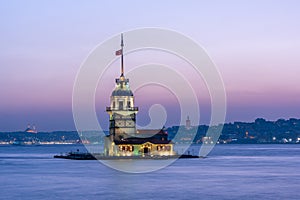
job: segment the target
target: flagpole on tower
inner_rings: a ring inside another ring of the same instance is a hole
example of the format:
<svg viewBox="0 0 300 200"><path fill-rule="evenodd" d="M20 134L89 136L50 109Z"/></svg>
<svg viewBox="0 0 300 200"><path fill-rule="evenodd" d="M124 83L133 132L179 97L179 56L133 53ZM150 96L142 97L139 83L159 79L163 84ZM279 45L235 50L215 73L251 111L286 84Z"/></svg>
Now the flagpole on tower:
<svg viewBox="0 0 300 200"><path fill-rule="evenodd" d="M125 76L124 75L124 70L123 55L123 45L124 47L123 38L123 32L121 35L121 77Z"/></svg>

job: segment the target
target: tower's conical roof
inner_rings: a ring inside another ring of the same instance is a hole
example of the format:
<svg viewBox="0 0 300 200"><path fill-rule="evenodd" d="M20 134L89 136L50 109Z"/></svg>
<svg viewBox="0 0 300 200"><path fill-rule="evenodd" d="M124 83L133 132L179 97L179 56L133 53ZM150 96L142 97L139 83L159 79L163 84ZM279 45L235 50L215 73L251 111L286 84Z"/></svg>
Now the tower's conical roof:
<svg viewBox="0 0 300 200"><path fill-rule="evenodd" d="M112 92L112 96L133 96L133 94L131 90L124 90L120 89L116 89Z"/></svg>

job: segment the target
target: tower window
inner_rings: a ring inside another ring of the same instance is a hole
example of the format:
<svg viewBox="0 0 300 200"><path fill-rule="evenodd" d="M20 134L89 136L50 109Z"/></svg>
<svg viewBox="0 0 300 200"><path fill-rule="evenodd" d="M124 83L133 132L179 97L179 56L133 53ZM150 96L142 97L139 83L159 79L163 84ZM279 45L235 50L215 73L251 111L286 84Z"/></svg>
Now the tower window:
<svg viewBox="0 0 300 200"><path fill-rule="evenodd" d="M115 101L113 101L113 108L115 108Z"/></svg>
<svg viewBox="0 0 300 200"><path fill-rule="evenodd" d="M127 102L127 107L130 108L131 106L130 101Z"/></svg>
<svg viewBox="0 0 300 200"><path fill-rule="evenodd" d="M123 110L123 101L119 101L119 109L122 110Z"/></svg>

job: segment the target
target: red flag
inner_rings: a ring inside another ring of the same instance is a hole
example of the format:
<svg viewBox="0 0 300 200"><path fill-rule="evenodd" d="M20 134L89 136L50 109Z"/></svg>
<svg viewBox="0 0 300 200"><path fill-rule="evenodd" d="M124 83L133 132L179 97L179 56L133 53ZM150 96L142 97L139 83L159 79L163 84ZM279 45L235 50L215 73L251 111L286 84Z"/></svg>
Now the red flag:
<svg viewBox="0 0 300 200"><path fill-rule="evenodd" d="M119 50L115 52L116 56L118 56L122 54L122 49Z"/></svg>

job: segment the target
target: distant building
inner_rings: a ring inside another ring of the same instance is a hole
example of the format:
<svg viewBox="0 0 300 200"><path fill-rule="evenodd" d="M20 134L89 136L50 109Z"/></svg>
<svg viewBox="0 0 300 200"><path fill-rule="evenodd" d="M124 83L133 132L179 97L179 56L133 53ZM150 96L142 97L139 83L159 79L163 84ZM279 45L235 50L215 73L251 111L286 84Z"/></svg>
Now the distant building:
<svg viewBox="0 0 300 200"><path fill-rule="evenodd" d="M187 116L186 124L185 128L188 130L192 129L191 128L191 122L189 118L189 116Z"/></svg>
<svg viewBox="0 0 300 200"><path fill-rule="evenodd" d="M34 125L31 127L29 123L27 127L25 130L25 132L30 133L37 133L37 131L35 125Z"/></svg>
<svg viewBox="0 0 300 200"><path fill-rule="evenodd" d="M138 107L135 107L134 102L134 96L129 86L129 79L125 78L123 62L123 36L121 42L121 49L116 52L116 55L121 55L121 73L120 77L116 79L116 86L110 97L110 106L105 109L109 115L109 135L105 139L105 146L104 151L107 156L128 156L143 155L147 156L158 155L173 155L173 143L168 139L168 135L166 131L162 129L152 130L136 130L136 115L138 111Z"/></svg>

